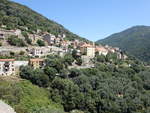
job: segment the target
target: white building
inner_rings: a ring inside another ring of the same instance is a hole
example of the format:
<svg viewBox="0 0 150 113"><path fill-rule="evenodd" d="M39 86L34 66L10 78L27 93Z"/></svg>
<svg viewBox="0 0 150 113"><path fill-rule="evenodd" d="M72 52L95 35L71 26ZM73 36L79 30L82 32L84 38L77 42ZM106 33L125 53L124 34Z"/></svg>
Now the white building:
<svg viewBox="0 0 150 113"><path fill-rule="evenodd" d="M19 36L20 34L21 36L21 30L19 29L15 29L17 30L14 30L15 35Z"/></svg>
<svg viewBox="0 0 150 113"><path fill-rule="evenodd" d="M87 44L85 44L80 47L81 54L85 55L89 57L94 58L95 56L95 47L93 45Z"/></svg>
<svg viewBox="0 0 150 113"><path fill-rule="evenodd" d="M14 62L15 68L19 68L18 69L22 66L27 66L29 62L30 61L16 61Z"/></svg>
<svg viewBox="0 0 150 113"><path fill-rule="evenodd" d="M102 47L96 47L96 53L97 51L98 55L102 55L106 56L108 53L109 52L106 48Z"/></svg>
<svg viewBox="0 0 150 113"><path fill-rule="evenodd" d="M50 53L50 48L48 47L36 47L34 48L33 48L30 50L31 54L31 56L38 56L39 57L47 55Z"/></svg>
<svg viewBox="0 0 150 113"><path fill-rule="evenodd" d="M15 73L15 65L14 64L15 60L13 59L0 59L0 75L5 76L14 75Z"/></svg>

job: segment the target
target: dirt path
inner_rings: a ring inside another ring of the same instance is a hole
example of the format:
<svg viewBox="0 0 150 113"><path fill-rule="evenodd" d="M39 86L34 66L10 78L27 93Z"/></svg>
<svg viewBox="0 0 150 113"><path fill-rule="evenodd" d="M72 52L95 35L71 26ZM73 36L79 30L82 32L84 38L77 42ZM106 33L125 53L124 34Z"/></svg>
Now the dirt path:
<svg viewBox="0 0 150 113"><path fill-rule="evenodd" d="M16 113L13 109L12 107L11 107L7 104L0 100L0 113Z"/></svg>

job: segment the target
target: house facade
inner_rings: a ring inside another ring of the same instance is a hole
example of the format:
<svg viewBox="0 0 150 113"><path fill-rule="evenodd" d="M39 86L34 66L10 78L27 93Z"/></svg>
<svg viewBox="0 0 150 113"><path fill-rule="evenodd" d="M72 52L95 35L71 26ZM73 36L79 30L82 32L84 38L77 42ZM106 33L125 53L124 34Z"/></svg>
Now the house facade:
<svg viewBox="0 0 150 113"><path fill-rule="evenodd" d="M36 56L41 57L49 54L50 52L50 48L48 47L33 47L35 48L30 49L30 56L34 56L35 57Z"/></svg>
<svg viewBox="0 0 150 113"><path fill-rule="evenodd" d="M95 56L95 47L93 45L87 44L85 44L80 47L81 54L85 55L89 57L94 58Z"/></svg>
<svg viewBox="0 0 150 113"><path fill-rule="evenodd" d="M15 64L14 66L15 59L0 59L0 75L3 76L8 76L16 74L15 73Z"/></svg>
<svg viewBox="0 0 150 113"><path fill-rule="evenodd" d="M44 61L44 59L40 59L38 58L36 59L30 59L29 61L29 65L35 69L39 68L43 68L45 64Z"/></svg>
<svg viewBox="0 0 150 113"><path fill-rule="evenodd" d="M39 57L43 56L43 52L42 49L38 48L32 48L31 50L31 54L34 56L38 56Z"/></svg>
<svg viewBox="0 0 150 113"><path fill-rule="evenodd" d="M102 55L106 56L108 54L108 50L106 48L102 47L96 47L96 53L97 51L98 55Z"/></svg>

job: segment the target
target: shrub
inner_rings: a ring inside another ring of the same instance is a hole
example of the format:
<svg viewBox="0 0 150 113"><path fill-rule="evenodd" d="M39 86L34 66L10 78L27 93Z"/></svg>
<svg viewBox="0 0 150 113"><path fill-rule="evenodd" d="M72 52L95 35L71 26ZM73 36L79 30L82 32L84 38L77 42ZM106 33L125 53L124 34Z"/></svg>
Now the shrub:
<svg viewBox="0 0 150 113"><path fill-rule="evenodd" d="M37 43L39 46L45 46L45 42L39 39L38 38Z"/></svg>
<svg viewBox="0 0 150 113"><path fill-rule="evenodd" d="M2 46L2 42L0 42L0 46Z"/></svg>
<svg viewBox="0 0 150 113"><path fill-rule="evenodd" d="M26 46L25 42L21 39L14 35L11 35L8 39L9 44L15 46L21 47Z"/></svg>

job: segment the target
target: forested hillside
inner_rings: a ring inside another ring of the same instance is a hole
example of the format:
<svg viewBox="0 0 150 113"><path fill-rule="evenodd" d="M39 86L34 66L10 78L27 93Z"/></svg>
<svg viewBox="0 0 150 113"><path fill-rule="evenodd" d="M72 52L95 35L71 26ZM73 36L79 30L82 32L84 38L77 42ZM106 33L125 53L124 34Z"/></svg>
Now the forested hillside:
<svg viewBox="0 0 150 113"><path fill-rule="evenodd" d="M97 43L103 44L107 44L112 46L119 47L123 50L124 50L130 54L143 61L150 62L150 27L148 26L137 26L133 27L119 33L114 34L102 40L97 41Z"/></svg>
<svg viewBox="0 0 150 113"><path fill-rule="evenodd" d="M22 30L27 31L31 33L37 32L37 30L41 30L45 32L47 32L46 31L55 35L62 34L66 34L68 40L78 39L82 40L86 40L74 34L66 29L61 25L56 23L56 22L50 20L34 11L25 6L22 5L11 1L5 0L1 0L0 3L0 25L6 25L7 29L14 29L18 28Z"/></svg>
<svg viewBox="0 0 150 113"><path fill-rule="evenodd" d="M150 113L150 75L150 69L144 66L140 61L129 58L125 60L118 60L115 56L110 54L106 56L97 56L94 61L96 62L95 67L91 68L83 69L68 69L67 67L70 63L69 56L67 59L56 56L51 56L47 57L46 64L44 70L38 69L33 70L31 67L27 66L21 68L21 72L20 76L25 79L29 80L33 83L41 87L48 88L51 95L50 98L55 102L61 104L66 112L69 112L76 109L83 111L86 113Z"/></svg>

